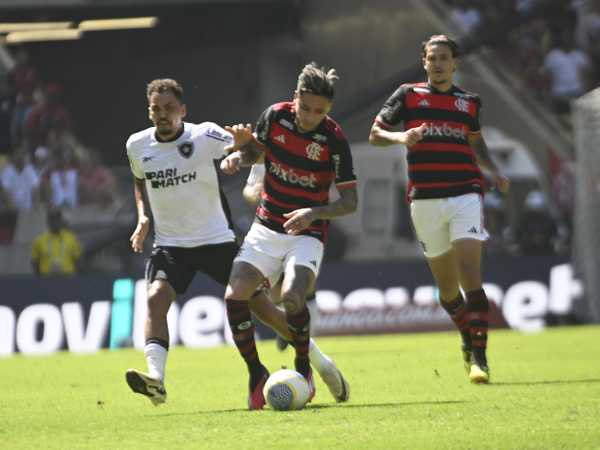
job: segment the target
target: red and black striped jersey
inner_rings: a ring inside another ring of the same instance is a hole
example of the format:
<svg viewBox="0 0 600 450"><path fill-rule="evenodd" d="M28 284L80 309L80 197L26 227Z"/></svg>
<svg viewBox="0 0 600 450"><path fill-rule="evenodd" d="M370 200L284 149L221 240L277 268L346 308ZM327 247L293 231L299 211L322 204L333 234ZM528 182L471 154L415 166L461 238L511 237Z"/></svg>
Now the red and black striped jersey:
<svg viewBox="0 0 600 450"><path fill-rule="evenodd" d="M415 145L407 148L408 175L409 183L407 194L409 199L420 199L452 197L468 193L483 193L483 179L481 171L476 162L476 156L468 141L469 135L481 132L479 120L481 105L479 96L454 86L448 91L442 93L427 83L401 85L386 102L376 118L376 124L385 129L390 129L402 122L405 130L418 127L425 122L427 126L423 139Z"/></svg>
<svg viewBox="0 0 600 450"><path fill-rule="evenodd" d="M283 225L286 220L282 215L297 209L326 205L329 201L329 190L332 183L339 189L355 186L356 180L350 148L341 128L334 120L327 116L314 131L302 134L295 125L295 113L292 101L271 105L259 117L255 128L258 141L266 146L264 191L256 213L257 220L266 227L278 232L285 233ZM316 220L301 234L313 236L323 241L327 238L328 220Z"/></svg>

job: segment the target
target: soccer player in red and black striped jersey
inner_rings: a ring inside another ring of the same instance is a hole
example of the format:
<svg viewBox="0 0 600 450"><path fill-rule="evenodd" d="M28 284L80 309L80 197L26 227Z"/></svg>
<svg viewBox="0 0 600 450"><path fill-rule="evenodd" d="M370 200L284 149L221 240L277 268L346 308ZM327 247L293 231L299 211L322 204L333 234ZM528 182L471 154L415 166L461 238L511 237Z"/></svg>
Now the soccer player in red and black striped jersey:
<svg viewBox="0 0 600 450"><path fill-rule="evenodd" d="M334 82L338 77L333 69L328 71L312 63L304 67L299 76L293 101L278 103L267 108L258 119L255 136L249 125L238 125L228 128L242 143L245 132L248 143L237 152L222 160L221 167L226 173L233 173L240 165L250 165L263 157L266 171L263 194L256 215L256 219L245 238L231 274L225 297L228 302L250 298L258 286L267 281L273 286L283 273L281 294L292 339L296 352L295 367L308 381L314 396L314 385L308 359L310 315L306 303L306 295L313 287L321 265L329 219L355 212L357 205L356 179L349 145L339 125L329 115L334 95ZM255 373L251 372L250 384L256 396L256 405L264 404L261 375L267 370L257 363ZM341 197L333 202L329 202L329 188L333 182L337 188Z"/></svg>
<svg viewBox="0 0 600 450"><path fill-rule="evenodd" d="M408 173L409 183L407 192L411 205L411 215L415 230L440 292L440 302L461 332L464 363L470 379L473 383L486 383L490 380L486 352L487 345L489 302L482 287L481 272L482 242L486 240L487 234L483 226L482 200L484 184L481 168L488 171L496 188L505 193L510 185L508 179L500 173L490 156L480 128L481 101L478 95L466 91L453 84L453 74L456 69L458 45L446 35L435 35L422 44L422 62L428 77L427 83L405 84L399 87L386 102L377 116L370 132L369 141L376 146L403 144L407 149ZM403 131L393 131L393 127L403 122ZM466 303L461 292L461 287L466 297Z"/></svg>

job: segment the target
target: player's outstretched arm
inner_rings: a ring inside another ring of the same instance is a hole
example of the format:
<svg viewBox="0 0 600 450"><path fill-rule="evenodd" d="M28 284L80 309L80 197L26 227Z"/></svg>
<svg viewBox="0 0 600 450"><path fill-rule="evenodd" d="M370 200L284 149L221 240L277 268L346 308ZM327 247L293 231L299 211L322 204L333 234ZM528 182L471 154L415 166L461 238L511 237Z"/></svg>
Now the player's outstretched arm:
<svg viewBox="0 0 600 450"><path fill-rule="evenodd" d="M145 181L134 177L134 195L138 219L136 227L130 238L131 246L134 252L139 253L143 252L143 244L149 230L150 224L150 218L146 215L144 199Z"/></svg>
<svg viewBox="0 0 600 450"><path fill-rule="evenodd" d="M339 190L340 198L330 204L322 206L310 208L304 208L285 213L284 216L287 220L283 226L287 234L298 234L310 226L313 221L321 219L321 220L334 218L346 215L356 211L358 204L358 196L356 186L353 186Z"/></svg>

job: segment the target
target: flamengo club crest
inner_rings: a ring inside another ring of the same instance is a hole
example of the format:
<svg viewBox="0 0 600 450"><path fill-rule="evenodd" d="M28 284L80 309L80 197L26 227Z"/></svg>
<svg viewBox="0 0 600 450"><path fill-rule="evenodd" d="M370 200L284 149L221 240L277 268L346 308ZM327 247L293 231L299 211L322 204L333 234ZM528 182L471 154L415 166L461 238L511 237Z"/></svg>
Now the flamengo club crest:
<svg viewBox="0 0 600 450"><path fill-rule="evenodd" d="M454 104L457 110L464 112L468 112L469 110L469 102L461 98L457 98Z"/></svg>
<svg viewBox="0 0 600 450"><path fill-rule="evenodd" d="M193 153L194 149L194 146L192 142L185 142L177 146L177 148L182 157L189 158L190 158Z"/></svg>
<svg viewBox="0 0 600 450"><path fill-rule="evenodd" d="M311 142L306 148L307 157L310 159L315 160L320 160L320 156L323 149L323 147L316 143L315 142Z"/></svg>

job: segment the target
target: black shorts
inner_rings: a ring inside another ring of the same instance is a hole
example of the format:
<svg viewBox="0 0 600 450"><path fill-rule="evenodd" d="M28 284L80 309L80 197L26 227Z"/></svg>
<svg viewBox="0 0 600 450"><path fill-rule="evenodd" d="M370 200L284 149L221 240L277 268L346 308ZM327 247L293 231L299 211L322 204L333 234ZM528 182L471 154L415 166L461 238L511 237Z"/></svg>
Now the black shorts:
<svg viewBox="0 0 600 450"><path fill-rule="evenodd" d="M155 247L146 265L146 279L148 284L157 279L166 279L178 294L182 294L186 291L194 276L198 271L207 275L225 287L228 282L234 258L238 254L239 246L234 242L188 248L180 247Z"/></svg>

